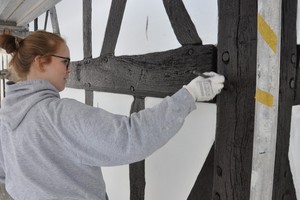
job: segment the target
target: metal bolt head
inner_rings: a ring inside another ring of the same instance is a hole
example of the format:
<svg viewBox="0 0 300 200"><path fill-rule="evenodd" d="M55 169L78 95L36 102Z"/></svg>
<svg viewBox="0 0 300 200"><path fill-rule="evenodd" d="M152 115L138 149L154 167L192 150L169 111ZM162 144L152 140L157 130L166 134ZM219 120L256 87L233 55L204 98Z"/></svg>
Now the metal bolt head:
<svg viewBox="0 0 300 200"><path fill-rule="evenodd" d="M226 63L229 62L230 58L230 55L228 51L225 51L222 55L222 61Z"/></svg>
<svg viewBox="0 0 300 200"><path fill-rule="evenodd" d="M296 55L293 53L291 56L291 63L294 64L296 63L297 59Z"/></svg>
<svg viewBox="0 0 300 200"><path fill-rule="evenodd" d="M135 90L134 86L130 86L130 89L133 93Z"/></svg>
<svg viewBox="0 0 300 200"><path fill-rule="evenodd" d="M290 88L293 89L295 88L295 80L292 78L290 81Z"/></svg>
<svg viewBox="0 0 300 200"><path fill-rule="evenodd" d="M189 49L188 52L189 55L193 55L194 51L193 49Z"/></svg>

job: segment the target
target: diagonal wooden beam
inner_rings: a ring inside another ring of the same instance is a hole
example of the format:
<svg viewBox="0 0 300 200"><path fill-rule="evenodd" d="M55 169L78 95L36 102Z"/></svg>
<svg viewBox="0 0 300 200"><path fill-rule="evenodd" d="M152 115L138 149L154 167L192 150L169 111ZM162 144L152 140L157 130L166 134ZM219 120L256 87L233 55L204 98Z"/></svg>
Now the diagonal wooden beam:
<svg viewBox="0 0 300 200"><path fill-rule="evenodd" d="M196 28L191 19L182 1L183 0L163 0L164 6L167 13L175 34L179 43L183 46L186 45L190 45L195 44L201 45L202 41L198 35Z"/></svg>
<svg viewBox="0 0 300 200"><path fill-rule="evenodd" d="M202 200L207 200L211 199L212 190L213 186L213 177L214 159L214 155L215 145L213 144L206 159L193 187L187 199L188 200L199 200L204 199Z"/></svg>
<svg viewBox="0 0 300 200"><path fill-rule="evenodd" d="M182 85L186 84L196 76L192 73L194 69L201 72L208 71L216 71L216 48L212 45L203 45L198 46L187 46L176 49L163 52L146 54L145 55L125 56L113 57L115 56L101 56L97 58L88 60L90 62L81 61L73 62L71 68L71 72L68 80L67 87L82 89L134 95L143 96L164 97L168 95L171 95L180 89Z"/></svg>
<svg viewBox="0 0 300 200"><path fill-rule="evenodd" d="M124 12L126 5L127 0L112 0L109 17L108 20L105 34L102 48L100 56L101 55L108 55L106 54L114 55L116 45L120 30Z"/></svg>

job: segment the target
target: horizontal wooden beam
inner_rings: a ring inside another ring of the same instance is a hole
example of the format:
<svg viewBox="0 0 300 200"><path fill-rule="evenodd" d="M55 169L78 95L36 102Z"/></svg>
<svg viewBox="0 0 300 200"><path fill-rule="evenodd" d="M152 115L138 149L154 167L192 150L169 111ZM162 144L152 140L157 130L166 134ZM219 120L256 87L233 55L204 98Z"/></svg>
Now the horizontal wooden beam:
<svg viewBox="0 0 300 200"><path fill-rule="evenodd" d="M191 45L163 52L151 53L143 55L123 56L114 57L113 55L108 57L102 56L92 59L87 59L71 63L71 72L68 80L67 87L115 93L128 94L138 96L165 97L174 93L196 76L192 72L195 70L200 72L211 71L216 71L216 47L212 45L203 45L195 46Z"/></svg>

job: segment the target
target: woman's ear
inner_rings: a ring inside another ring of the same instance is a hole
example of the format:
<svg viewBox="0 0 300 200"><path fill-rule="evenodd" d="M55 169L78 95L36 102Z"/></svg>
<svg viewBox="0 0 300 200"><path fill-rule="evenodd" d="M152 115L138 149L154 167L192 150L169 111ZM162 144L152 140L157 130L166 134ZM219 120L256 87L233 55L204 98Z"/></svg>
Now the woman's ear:
<svg viewBox="0 0 300 200"><path fill-rule="evenodd" d="M33 67L37 70L41 72L42 72L46 69L44 69L44 64L42 56L39 55L35 57L33 61Z"/></svg>

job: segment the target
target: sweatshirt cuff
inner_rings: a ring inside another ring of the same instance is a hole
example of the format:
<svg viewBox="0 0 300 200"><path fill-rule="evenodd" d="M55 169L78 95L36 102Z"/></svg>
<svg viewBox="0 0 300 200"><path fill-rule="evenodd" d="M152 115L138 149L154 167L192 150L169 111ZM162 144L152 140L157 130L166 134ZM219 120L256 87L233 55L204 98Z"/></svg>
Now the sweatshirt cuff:
<svg viewBox="0 0 300 200"><path fill-rule="evenodd" d="M189 107L189 112L190 112L196 109L196 104L194 98L186 88L182 88L171 97L175 99L175 101L179 101L180 104L178 105L185 105Z"/></svg>

